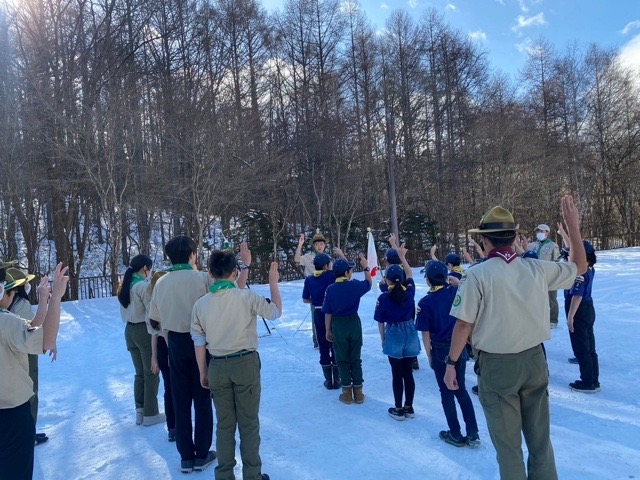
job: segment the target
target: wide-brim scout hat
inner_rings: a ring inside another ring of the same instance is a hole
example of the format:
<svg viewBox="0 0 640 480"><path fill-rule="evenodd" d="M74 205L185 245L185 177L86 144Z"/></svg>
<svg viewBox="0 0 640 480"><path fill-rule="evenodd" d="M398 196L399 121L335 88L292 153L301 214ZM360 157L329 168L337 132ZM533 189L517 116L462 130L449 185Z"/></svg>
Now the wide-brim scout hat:
<svg viewBox="0 0 640 480"><path fill-rule="evenodd" d="M323 235L323 234L318 231L317 231L312 238L312 244L314 244L319 241L326 243L326 239Z"/></svg>
<svg viewBox="0 0 640 480"><path fill-rule="evenodd" d="M512 215L509 211L500 206L495 206L483 216L478 227L467 231L470 233L478 233L483 234L507 231L513 231L517 232L522 231L517 228L516 224Z"/></svg>
<svg viewBox="0 0 640 480"><path fill-rule="evenodd" d="M8 291L12 289L17 288L25 284L26 283L26 279L24 278L15 280L12 275L8 273L7 272L5 279L5 283L4 287L5 291Z"/></svg>
<svg viewBox="0 0 640 480"><path fill-rule="evenodd" d="M12 267L11 267L7 269L7 273L11 275L12 276L14 280L22 279L26 279L25 280L24 284L32 282L36 277L36 276L32 274L25 274L22 270Z"/></svg>

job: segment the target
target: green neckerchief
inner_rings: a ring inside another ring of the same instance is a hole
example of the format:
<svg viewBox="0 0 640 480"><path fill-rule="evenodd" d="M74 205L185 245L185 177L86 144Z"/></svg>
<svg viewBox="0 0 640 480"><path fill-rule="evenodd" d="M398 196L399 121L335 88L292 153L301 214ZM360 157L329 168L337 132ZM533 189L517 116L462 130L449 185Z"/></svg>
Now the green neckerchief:
<svg viewBox="0 0 640 480"><path fill-rule="evenodd" d="M169 272L181 270L193 270L193 266L192 265L187 263L188 264L175 264L168 268L167 271Z"/></svg>
<svg viewBox="0 0 640 480"><path fill-rule="evenodd" d="M135 284L145 280L144 276L138 273L134 273L130 284L130 288L132 288Z"/></svg>
<svg viewBox="0 0 640 480"><path fill-rule="evenodd" d="M234 282L227 280L216 280L209 288L210 293L214 293L220 290L222 290L236 288L236 286Z"/></svg>
<svg viewBox="0 0 640 480"><path fill-rule="evenodd" d="M348 281L348 278L344 276L337 278L336 279L336 283L340 283L343 282Z"/></svg>
<svg viewBox="0 0 640 480"><path fill-rule="evenodd" d="M539 256L542 246L543 248L543 245L552 241L548 238L547 238L541 242L540 241L536 252Z"/></svg>
<svg viewBox="0 0 640 480"><path fill-rule="evenodd" d="M433 293L445 287L443 286L445 285L436 285L438 286L434 286L430 287L429 292L429 293Z"/></svg>

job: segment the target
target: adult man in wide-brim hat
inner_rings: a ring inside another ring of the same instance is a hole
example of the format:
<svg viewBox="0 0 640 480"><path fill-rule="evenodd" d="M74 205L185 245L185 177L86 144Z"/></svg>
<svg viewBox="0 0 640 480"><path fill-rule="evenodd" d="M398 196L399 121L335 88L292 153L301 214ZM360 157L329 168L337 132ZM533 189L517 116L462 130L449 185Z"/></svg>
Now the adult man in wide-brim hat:
<svg viewBox="0 0 640 480"><path fill-rule="evenodd" d="M480 400L485 414L490 435L496 450L501 479L553 480L558 478L551 444L548 393L548 372L541 342L550 339L548 290L570 288L577 274L587 271L586 257L579 228L579 213L570 195L562 199L562 211L569 233L571 249L570 263L555 263L520 257L513 249L517 228L511 213L502 207L494 207L484 215L478 227L468 232L480 234L488 256L487 260L467 270L463 276L450 313L457 318L452 338L450 353L446 360L445 382L450 389L458 389L454 368L458 361L466 341L473 329L472 345L479 353L477 362ZM529 453L527 473L521 447L521 439L523 432Z"/></svg>

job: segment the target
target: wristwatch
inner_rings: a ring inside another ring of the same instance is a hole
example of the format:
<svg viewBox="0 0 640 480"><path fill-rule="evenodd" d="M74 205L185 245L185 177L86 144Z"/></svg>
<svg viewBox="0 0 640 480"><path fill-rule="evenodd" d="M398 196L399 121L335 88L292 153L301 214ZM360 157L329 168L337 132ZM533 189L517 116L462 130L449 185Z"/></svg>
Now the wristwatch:
<svg viewBox="0 0 640 480"><path fill-rule="evenodd" d="M447 355L444 360L444 361L446 365L457 366L459 363L459 359L458 361L454 361L449 357L451 356Z"/></svg>
<svg viewBox="0 0 640 480"><path fill-rule="evenodd" d="M370 271L370 268L369 267L365 267L363 271L366 272Z"/></svg>
<svg viewBox="0 0 640 480"><path fill-rule="evenodd" d="M250 266L245 264L246 265L242 265L240 268L241 271L250 269Z"/></svg>

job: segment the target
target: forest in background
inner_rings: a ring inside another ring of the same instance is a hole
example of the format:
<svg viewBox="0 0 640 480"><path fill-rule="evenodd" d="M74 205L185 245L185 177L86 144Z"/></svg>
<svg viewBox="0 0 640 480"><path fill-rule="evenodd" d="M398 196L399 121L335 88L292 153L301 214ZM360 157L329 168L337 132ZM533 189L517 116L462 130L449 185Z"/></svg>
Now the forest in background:
<svg viewBox="0 0 640 480"><path fill-rule="evenodd" d="M400 233L410 250L424 250L436 242L441 251L459 251L466 243L466 230L476 225L484 212L497 203L509 209L527 232L543 221L553 227L560 220L559 197L573 192L583 213L584 236L603 249L640 244L640 73L620 66L616 51L593 45L552 45L541 37L529 51L526 66L515 79L491 67L484 50L463 33L450 27L436 10L426 9L418 20L401 10L392 13L382 31L376 31L357 2L326 0L285 0L282 10L270 14L256 0L21 0L0 6L0 164L3 171L0 193L0 257L17 259L34 273L46 273L57 260L70 265L71 298L75 298L87 251L98 246L105 252L101 271L114 280L132 255L159 247L152 240L157 231L161 244L176 234L188 234L198 241L202 265L208 249L247 239L256 255L292 256L299 234L320 228L332 245L354 250L365 249L366 227L372 227L380 241L390 232L391 207L397 208ZM53 254L43 261L44 246Z"/></svg>

